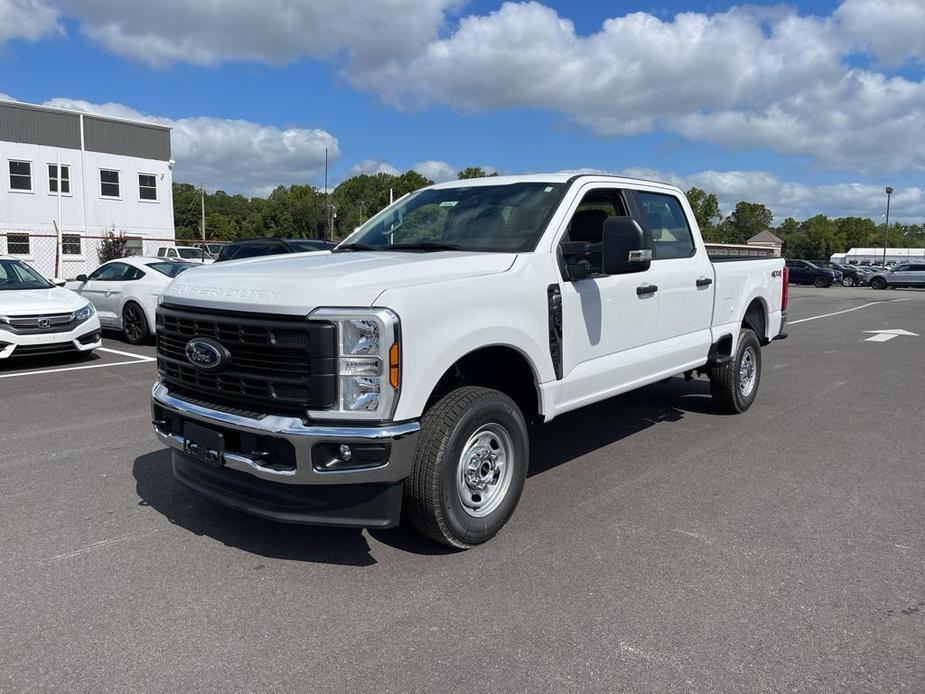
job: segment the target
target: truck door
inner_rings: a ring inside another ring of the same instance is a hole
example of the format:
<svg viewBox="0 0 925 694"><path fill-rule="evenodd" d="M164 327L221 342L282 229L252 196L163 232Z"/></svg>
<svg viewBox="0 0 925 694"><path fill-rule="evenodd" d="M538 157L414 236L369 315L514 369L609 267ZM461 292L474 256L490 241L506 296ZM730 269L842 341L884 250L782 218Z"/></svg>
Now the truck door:
<svg viewBox="0 0 925 694"><path fill-rule="evenodd" d="M598 274L584 279L561 282L562 320L562 410L570 409L628 388L633 382L651 373L658 356L656 347L659 298L658 293L638 289L651 283L652 270L632 274L604 276ZM567 227L559 242L577 241L597 244L601 243L604 221L611 216L629 214L623 190L599 184L588 184L581 191L569 213Z"/></svg>
<svg viewBox="0 0 925 694"><path fill-rule="evenodd" d="M660 369L686 370L703 363L708 353L712 340L711 329L715 293L713 268L704 248L696 246L690 224L680 199L674 194L637 191L633 196L640 224L653 235L652 281L658 286L659 306L657 339L660 356Z"/></svg>

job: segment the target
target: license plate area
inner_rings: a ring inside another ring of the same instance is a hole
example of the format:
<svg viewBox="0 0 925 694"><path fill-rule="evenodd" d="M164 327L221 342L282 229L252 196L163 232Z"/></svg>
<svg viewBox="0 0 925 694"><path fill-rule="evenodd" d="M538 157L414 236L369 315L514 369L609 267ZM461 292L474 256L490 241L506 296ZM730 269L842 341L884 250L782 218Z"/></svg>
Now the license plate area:
<svg viewBox="0 0 925 694"><path fill-rule="evenodd" d="M184 450L186 454L200 461L215 467L223 466L223 456L225 449L224 434L186 421L183 426Z"/></svg>

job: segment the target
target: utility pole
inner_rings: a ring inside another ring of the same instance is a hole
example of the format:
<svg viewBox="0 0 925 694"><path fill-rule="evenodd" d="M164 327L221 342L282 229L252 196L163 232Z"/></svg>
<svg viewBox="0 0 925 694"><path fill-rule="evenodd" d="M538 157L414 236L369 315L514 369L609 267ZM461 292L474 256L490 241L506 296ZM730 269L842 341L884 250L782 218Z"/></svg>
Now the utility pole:
<svg viewBox="0 0 925 694"><path fill-rule="evenodd" d="M57 183L57 220L55 225L56 237L55 272L54 271L55 278L61 277L62 265L61 255L62 253L62 240L63 242L62 231L63 224L62 217L62 168L60 150L58 152L56 173Z"/></svg>
<svg viewBox="0 0 925 694"><path fill-rule="evenodd" d="M204 194L204 183L201 183L200 193L201 191L201 239L202 243L201 248L201 260L205 262L206 250L205 244L206 242L206 224L205 219Z"/></svg>
<svg viewBox="0 0 925 694"><path fill-rule="evenodd" d="M333 240L333 233L328 206L328 148L325 148L325 162L324 185L324 209L326 234L329 240Z"/></svg>
<svg viewBox="0 0 925 694"><path fill-rule="evenodd" d="M888 242L889 219L890 209L890 202L894 189L888 186L885 190L887 197L886 219L884 233L884 241L882 261L882 265L886 267L886 250Z"/></svg>

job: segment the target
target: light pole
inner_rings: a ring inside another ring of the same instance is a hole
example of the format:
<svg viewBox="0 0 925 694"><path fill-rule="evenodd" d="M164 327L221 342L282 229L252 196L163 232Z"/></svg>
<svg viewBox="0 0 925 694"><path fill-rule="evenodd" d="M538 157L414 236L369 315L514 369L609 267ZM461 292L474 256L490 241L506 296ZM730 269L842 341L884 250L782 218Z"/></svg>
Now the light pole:
<svg viewBox="0 0 925 694"><path fill-rule="evenodd" d="M885 223L883 252L882 261L882 265L886 267L886 250L888 242L889 217L891 196L895 190L891 187L887 186L885 190L887 197L886 219Z"/></svg>

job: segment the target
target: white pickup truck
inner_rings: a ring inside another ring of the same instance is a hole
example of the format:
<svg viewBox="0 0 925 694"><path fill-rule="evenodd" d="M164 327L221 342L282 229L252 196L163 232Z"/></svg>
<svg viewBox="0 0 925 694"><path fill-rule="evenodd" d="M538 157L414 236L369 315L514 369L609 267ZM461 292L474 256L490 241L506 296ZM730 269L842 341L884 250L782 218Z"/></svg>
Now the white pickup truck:
<svg viewBox="0 0 925 694"><path fill-rule="evenodd" d="M217 501L257 515L284 522L386 528L398 523L403 512L425 534L452 547L471 547L492 538L509 519L521 495L529 467L529 424L545 422L567 412L679 374L708 376L717 410L738 414L752 406L761 380L761 347L784 336L787 285L782 258L710 260L688 202L677 187L610 176L553 174L488 178L437 184L402 198L363 225L335 250L227 262L182 273L165 290L157 315L159 377L152 390L153 422L158 439L172 447L175 478Z"/></svg>

